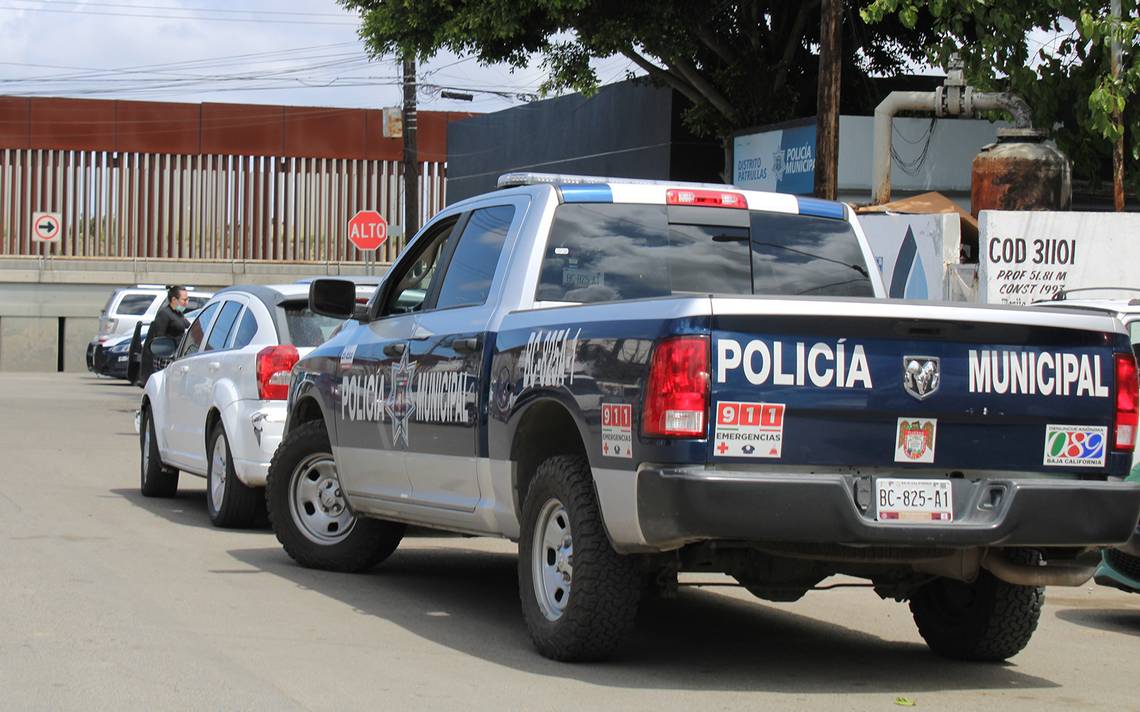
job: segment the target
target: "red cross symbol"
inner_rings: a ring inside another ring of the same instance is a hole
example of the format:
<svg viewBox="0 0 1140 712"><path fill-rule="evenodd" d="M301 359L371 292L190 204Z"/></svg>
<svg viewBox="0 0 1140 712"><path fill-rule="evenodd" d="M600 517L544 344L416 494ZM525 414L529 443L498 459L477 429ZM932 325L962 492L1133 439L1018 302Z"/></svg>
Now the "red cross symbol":
<svg viewBox="0 0 1140 712"><path fill-rule="evenodd" d="M727 444L725 442L721 442L717 447L718 452L722 455L727 452L728 448Z"/></svg>

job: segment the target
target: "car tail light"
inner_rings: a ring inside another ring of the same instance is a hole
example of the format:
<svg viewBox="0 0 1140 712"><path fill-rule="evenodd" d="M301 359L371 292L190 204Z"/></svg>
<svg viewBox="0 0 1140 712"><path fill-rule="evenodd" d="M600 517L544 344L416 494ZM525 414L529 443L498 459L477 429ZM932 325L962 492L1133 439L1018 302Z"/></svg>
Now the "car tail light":
<svg viewBox="0 0 1140 712"><path fill-rule="evenodd" d="M1114 449L1122 451L1133 451L1135 447L1138 418L1140 414L1140 394L1138 388L1137 364L1133 355L1121 353L1115 354L1116 398Z"/></svg>
<svg viewBox="0 0 1140 712"><path fill-rule="evenodd" d="M743 194L733 192L712 190L669 189L666 193L666 204L671 205L677 205L747 209L747 202Z"/></svg>
<svg viewBox="0 0 1140 712"><path fill-rule="evenodd" d="M117 319L106 319L103 323L100 332L100 336L107 336L115 332L117 325Z"/></svg>
<svg viewBox="0 0 1140 712"><path fill-rule="evenodd" d="M666 339L657 346L652 357L647 384L642 426L643 433L648 436L701 437L705 436L709 396L709 343L706 337L683 336Z"/></svg>
<svg viewBox="0 0 1140 712"><path fill-rule="evenodd" d="M291 368L299 361L299 354L295 346L286 344L275 346L269 346L258 352L256 359L256 370L259 398L263 400L287 400Z"/></svg>

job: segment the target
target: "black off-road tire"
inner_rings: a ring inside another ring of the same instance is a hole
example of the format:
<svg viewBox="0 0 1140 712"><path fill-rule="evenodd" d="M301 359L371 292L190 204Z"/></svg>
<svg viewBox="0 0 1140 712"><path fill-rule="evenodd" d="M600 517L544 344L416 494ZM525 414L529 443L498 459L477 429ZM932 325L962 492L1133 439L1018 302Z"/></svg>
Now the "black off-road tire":
<svg viewBox="0 0 1140 712"><path fill-rule="evenodd" d="M217 422L211 431L206 453L207 457L207 494L206 498L208 514L214 526L228 528L247 528L253 525L264 497L262 489L248 486L237 477L234 467L229 443L222 422ZM215 473L213 455L219 439L223 440L225 451L225 471L220 476L225 478L221 503L220 507L215 507L213 493Z"/></svg>
<svg viewBox="0 0 1140 712"><path fill-rule="evenodd" d="M177 494L179 471L162 464L149 407L144 407L140 414L140 491L143 496L169 498Z"/></svg>
<svg viewBox="0 0 1140 712"><path fill-rule="evenodd" d="M932 651L948 658L971 661L1002 661L1020 652L1028 643L1036 628L1044 602L1044 587L1021 586L1000 581L988 571L982 570L973 584L940 578L924 585L911 597L910 608L921 635ZM1017 563L1036 565L1040 562L1040 553L1030 550L1006 550L1005 555Z"/></svg>
<svg viewBox="0 0 1140 712"><path fill-rule="evenodd" d="M331 446L324 421L313 421L296 427L286 435L274 454L267 476L266 502L269 519L277 538L291 558L305 567L342 572L358 572L368 570L388 558L397 549L405 530L405 524L356 516L335 541L321 543L307 535L294 512L295 480L305 475L304 465L315 456L322 456L332 462Z"/></svg>
<svg viewBox="0 0 1140 712"><path fill-rule="evenodd" d="M525 498L520 536L518 572L522 610L534 645L543 656L559 661L591 661L611 657L630 634L634 626L644 578L636 558L619 554L613 549L605 531L594 492L591 470L586 459L580 456L554 456L541 463ZM555 499L568 516L572 547L572 574L568 596L560 615L553 619L544 614L533 570L536 536L541 550L540 516Z"/></svg>

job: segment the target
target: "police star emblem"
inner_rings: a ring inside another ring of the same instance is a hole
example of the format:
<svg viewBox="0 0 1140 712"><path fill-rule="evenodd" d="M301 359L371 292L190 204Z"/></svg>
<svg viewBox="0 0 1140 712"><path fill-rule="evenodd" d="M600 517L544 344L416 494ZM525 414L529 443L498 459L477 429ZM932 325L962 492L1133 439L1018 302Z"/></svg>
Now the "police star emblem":
<svg viewBox="0 0 1140 712"><path fill-rule="evenodd" d="M905 391L914 398L921 401L931 396L937 391L940 384L940 361L938 357L924 356L908 356L903 356L903 386Z"/></svg>
<svg viewBox="0 0 1140 712"><path fill-rule="evenodd" d="M385 411L392 423L392 441L394 447L398 446L402 440L404 448L409 446L409 421L416 408L413 395L413 387L416 363L408 361L408 350L404 349L400 362L391 366L391 386L384 405Z"/></svg>

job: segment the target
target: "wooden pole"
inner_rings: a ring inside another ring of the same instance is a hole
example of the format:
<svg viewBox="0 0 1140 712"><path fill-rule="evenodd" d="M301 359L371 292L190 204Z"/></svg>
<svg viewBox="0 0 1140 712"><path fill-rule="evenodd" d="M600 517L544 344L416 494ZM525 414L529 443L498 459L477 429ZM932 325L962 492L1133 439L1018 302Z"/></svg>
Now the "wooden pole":
<svg viewBox="0 0 1140 712"><path fill-rule="evenodd" d="M822 0L818 87L817 85L816 156L814 171L814 192L817 197L833 200L837 198L837 184L839 141L839 122L841 59L841 38L842 0Z"/></svg>
<svg viewBox="0 0 1140 712"><path fill-rule="evenodd" d="M1121 111L1113 109L1113 123L1121 129L1121 134L1114 143L1112 156L1113 162L1113 177L1114 207L1117 212L1123 211L1125 206L1124 191L1124 156L1123 119ZM1111 46L1111 54L1110 63L1111 73L1114 80L1119 79L1121 67L1121 47L1118 35L1118 30L1115 26ZM1111 0L1110 10L1112 18L1118 25L1121 19L1121 0Z"/></svg>
<svg viewBox="0 0 1140 712"><path fill-rule="evenodd" d="M416 124L417 126L416 92L416 63L414 55L404 55L403 62L403 140L404 202L405 208L404 231L405 241L410 240L418 230L419 204Z"/></svg>

